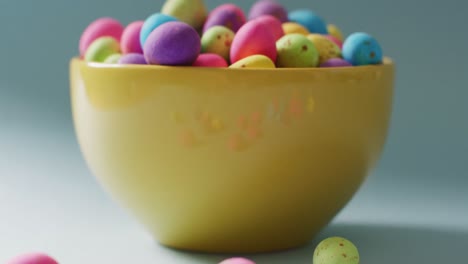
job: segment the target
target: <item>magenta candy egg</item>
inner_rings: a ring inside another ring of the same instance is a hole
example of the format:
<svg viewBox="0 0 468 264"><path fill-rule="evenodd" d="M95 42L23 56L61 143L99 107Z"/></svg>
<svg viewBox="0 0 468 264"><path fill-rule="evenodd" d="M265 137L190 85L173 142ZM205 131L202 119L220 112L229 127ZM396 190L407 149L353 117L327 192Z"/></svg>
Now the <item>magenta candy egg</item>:
<svg viewBox="0 0 468 264"><path fill-rule="evenodd" d="M332 58L322 63L319 67L351 67L352 65L352 64L345 60L340 58Z"/></svg>
<svg viewBox="0 0 468 264"><path fill-rule="evenodd" d="M132 53L138 53L142 54L143 50L140 41L140 32L142 27L144 23L144 21L135 21L127 26L123 32L122 36L121 37L121 50L123 54Z"/></svg>
<svg viewBox="0 0 468 264"><path fill-rule="evenodd" d="M145 43L143 48L146 61L150 64L174 66L192 65L200 53L201 47L201 43L199 35L194 28L185 23L176 21L177 22L167 22L158 27L150 34Z"/></svg>
<svg viewBox="0 0 468 264"><path fill-rule="evenodd" d="M210 28L214 26L224 26L230 29L235 32L237 32L241 26L245 24L246 20L245 14L242 9L237 6L233 4L223 4L212 10L208 16L206 20L204 25L203 32L205 32Z"/></svg>
<svg viewBox="0 0 468 264"><path fill-rule="evenodd" d="M19 256L18 256L6 262L6 264L58 264L58 262L51 257L47 255L40 253L29 253Z"/></svg>
<svg viewBox="0 0 468 264"><path fill-rule="evenodd" d="M271 15L275 17L280 20L281 24L288 21L288 13L286 9L280 4L274 0L258 0L252 7L249 13L249 18L250 20L254 19L263 15Z"/></svg>
<svg viewBox="0 0 468 264"><path fill-rule="evenodd" d="M193 64L192 66L199 67L210 67L223 68L228 67L228 65L225 59L219 55L218 54L210 53L206 53L204 54L200 54Z"/></svg>
<svg viewBox="0 0 468 264"><path fill-rule="evenodd" d="M254 264L256 263L251 260L244 258L236 257L238 258L233 258L227 259L219 263L220 264Z"/></svg>
<svg viewBox="0 0 468 264"><path fill-rule="evenodd" d="M230 54L231 63L233 64L238 61L249 56L256 55L263 55L268 57L274 62L276 61L277 53L276 45L276 41L268 26L256 20L248 21L244 26L242 26L239 30L235 36L232 43L231 47Z"/></svg>
<svg viewBox="0 0 468 264"><path fill-rule="evenodd" d="M341 50L343 45L343 42L340 41L340 40L333 36L329 35L325 35L325 37L329 39L335 43L337 46L338 44L338 46Z"/></svg>
<svg viewBox="0 0 468 264"><path fill-rule="evenodd" d="M124 28L120 22L112 18L104 17L106 18L101 18L96 20L89 25L84 31L81 36L79 44L80 55L84 56L88 47L97 39L101 37L112 37L118 41L120 41Z"/></svg>
<svg viewBox="0 0 468 264"><path fill-rule="evenodd" d="M121 64L136 64L143 65L147 64L146 60L143 54L137 53L129 53L124 55L120 58L118 63Z"/></svg>
<svg viewBox="0 0 468 264"><path fill-rule="evenodd" d="M270 15L263 15L255 19L261 23L265 24L270 30L271 32L274 36L276 41L280 39L280 38L284 36L284 32L281 21L277 19L277 18Z"/></svg>

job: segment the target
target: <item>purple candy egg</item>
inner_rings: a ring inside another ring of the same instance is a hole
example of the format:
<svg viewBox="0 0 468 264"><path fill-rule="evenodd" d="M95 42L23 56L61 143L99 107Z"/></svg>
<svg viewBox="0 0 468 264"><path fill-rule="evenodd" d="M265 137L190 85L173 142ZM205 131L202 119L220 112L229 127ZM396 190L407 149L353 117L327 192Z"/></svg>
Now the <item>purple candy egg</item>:
<svg viewBox="0 0 468 264"><path fill-rule="evenodd" d="M149 64L176 66L185 66L192 65L199 55L201 48L201 43L199 35L194 28L183 22L167 22L156 28L149 36L144 45L144 53L146 60Z"/></svg>
<svg viewBox="0 0 468 264"><path fill-rule="evenodd" d="M349 67L353 65L349 63L349 62L340 58L334 58L330 59L321 64L320 63L320 67Z"/></svg>
<svg viewBox="0 0 468 264"><path fill-rule="evenodd" d="M147 64L146 60L144 56L144 55L137 53L130 53L122 56L119 60L119 64Z"/></svg>
<svg viewBox="0 0 468 264"><path fill-rule="evenodd" d="M249 13L249 20L250 20L254 19L263 15L269 15L273 16L277 18L283 23L288 21L288 15L287 11L284 7L274 0L260 0L253 5Z"/></svg>
<svg viewBox="0 0 468 264"><path fill-rule="evenodd" d="M246 18L244 12L240 8L233 4L223 4L212 10L207 19L202 32L206 32L210 28L214 26L224 26L230 29L236 33L240 27L246 23Z"/></svg>

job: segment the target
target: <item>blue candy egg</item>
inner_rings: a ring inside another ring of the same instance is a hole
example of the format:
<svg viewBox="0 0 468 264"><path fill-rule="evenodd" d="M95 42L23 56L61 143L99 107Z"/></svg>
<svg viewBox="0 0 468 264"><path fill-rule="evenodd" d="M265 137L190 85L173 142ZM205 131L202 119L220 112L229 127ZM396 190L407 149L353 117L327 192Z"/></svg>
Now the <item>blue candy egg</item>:
<svg viewBox="0 0 468 264"><path fill-rule="evenodd" d="M146 40L153 30L157 28L159 26L167 22L176 21L177 21L177 19L171 16L164 14L159 13L155 13L147 18L144 23L141 29L140 34L140 38L141 46L143 47L146 41Z"/></svg>
<svg viewBox="0 0 468 264"><path fill-rule="evenodd" d="M301 9L299 10L293 11L289 13L288 17L291 22L294 22L302 25L307 28L310 32L310 33L327 34L328 34L327 26L323 19L316 14L310 10L305 9Z"/></svg>
<svg viewBox="0 0 468 264"><path fill-rule="evenodd" d="M380 44L373 37L366 33L358 32L350 35L345 41L343 45L342 54L343 58L347 61L356 66L365 65L378 64L382 63L383 53Z"/></svg>

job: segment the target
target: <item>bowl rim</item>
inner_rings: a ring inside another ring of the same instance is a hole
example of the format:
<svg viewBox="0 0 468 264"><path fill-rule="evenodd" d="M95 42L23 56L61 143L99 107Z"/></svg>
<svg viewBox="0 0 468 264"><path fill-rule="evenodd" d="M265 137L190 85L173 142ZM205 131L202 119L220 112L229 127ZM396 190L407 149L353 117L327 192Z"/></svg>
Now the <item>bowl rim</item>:
<svg viewBox="0 0 468 264"><path fill-rule="evenodd" d="M373 65L338 67L330 67L292 68L225 68L203 67L181 66L172 66L150 65L129 65L109 64L94 62L87 62L78 57L73 57L70 63L76 63L88 68L103 69L126 70L141 70L164 71L198 71L205 72L209 71L216 72L258 72L256 73L264 72L269 73L274 72L278 73L279 72L285 73L286 72L314 72L318 73L333 72L338 70L341 72L347 72L352 73L365 72L372 70L387 68L393 68L395 65L394 61L389 57L384 57L382 64Z"/></svg>

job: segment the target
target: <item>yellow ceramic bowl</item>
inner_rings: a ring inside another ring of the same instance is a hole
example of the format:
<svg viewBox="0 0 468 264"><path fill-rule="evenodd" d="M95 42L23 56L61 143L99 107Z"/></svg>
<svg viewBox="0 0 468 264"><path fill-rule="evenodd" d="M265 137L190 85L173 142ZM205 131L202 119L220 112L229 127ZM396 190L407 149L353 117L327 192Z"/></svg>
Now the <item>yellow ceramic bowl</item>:
<svg viewBox="0 0 468 264"><path fill-rule="evenodd" d="M379 157L385 142L391 109L394 75L394 66L388 58L383 65L346 68L306 69L217 69L182 67L134 66L116 66L88 63L74 59L71 63L71 91L73 114L78 139L87 163L102 185L145 226L159 243L175 248L209 252L264 252L293 248L307 243L343 208L356 192Z"/></svg>

